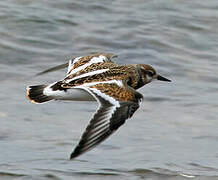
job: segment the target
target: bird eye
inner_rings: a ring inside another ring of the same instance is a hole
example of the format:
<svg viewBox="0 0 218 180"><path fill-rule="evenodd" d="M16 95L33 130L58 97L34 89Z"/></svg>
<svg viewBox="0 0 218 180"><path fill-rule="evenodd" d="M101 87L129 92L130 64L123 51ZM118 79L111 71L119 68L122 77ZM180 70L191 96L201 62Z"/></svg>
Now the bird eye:
<svg viewBox="0 0 218 180"><path fill-rule="evenodd" d="M147 72L148 76L153 77L154 76L154 72L153 71L149 71Z"/></svg>

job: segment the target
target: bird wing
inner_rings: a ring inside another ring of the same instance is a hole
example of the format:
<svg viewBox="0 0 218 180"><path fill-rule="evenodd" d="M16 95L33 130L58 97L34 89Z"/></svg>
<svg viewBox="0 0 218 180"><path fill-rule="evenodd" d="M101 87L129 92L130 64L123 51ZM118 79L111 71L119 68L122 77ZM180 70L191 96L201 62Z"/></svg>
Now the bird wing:
<svg viewBox="0 0 218 180"><path fill-rule="evenodd" d="M114 54L108 53L97 53L95 54L87 56L79 57L78 57L69 61L67 73L67 75L71 75L76 73L95 63L103 63L108 61L112 63L111 58L118 57Z"/></svg>
<svg viewBox="0 0 218 180"><path fill-rule="evenodd" d="M118 56L117 55L110 53L94 53L93 55L81 57L74 58L70 60L69 61L69 62L62 64L56 66L45 70L41 72L36 74L36 76L42 75L48 73L52 72L68 67L67 75L72 69L76 69L75 68L74 66L76 62L81 65L85 62L89 62L93 57L99 57L101 54L101 57L105 56L107 58L99 58L99 62L104 62L105 60L109 61L113 58Z"/></svg>
<svg viewBox="0 0 218 180"><path fill-rule="evenodd" d="M113 133L122 125L124 124L126 119L130 118L139 107L139 103L143 96L135 90L128 87L120 87L116 84L100 84L90 87L83 87L83 89L90 93L98 102L99 106L97 110L90 121L78 144L72 153L70 158L72 159L95 147L107 138ZM102 87L106 85L109 87L113 88L113 92L119 92L122 90L124 96L125 93L127 98L123 97L119 97L116 93L115 95L109 93L109 91L103 90Z"/></svg>

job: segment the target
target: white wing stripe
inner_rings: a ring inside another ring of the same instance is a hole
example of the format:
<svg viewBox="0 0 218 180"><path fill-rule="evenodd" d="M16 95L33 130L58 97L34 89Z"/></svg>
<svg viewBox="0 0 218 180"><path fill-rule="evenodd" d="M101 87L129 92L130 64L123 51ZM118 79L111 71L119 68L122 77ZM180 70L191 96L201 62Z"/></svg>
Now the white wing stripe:
<svg viewBox="0 0 218 180"><path fill-rule="evenodd" d="M106 57L104 56L100 56L98 57L94 57L87 63L72 70L69 74L70 75L76 73L81 70L84 69L89 66L95 63L104 62L106 61Z"/></svg>
<svg viewBox="0 0 218 180"><path fill-rule="evenodd" d="M70 71L71 71L74 64L75 63L81 58L83 57L81 56L74 59L71 59L69 60L67 73L68 75Z"/></svg>
<svg viewBox="0 0 218 180"><path fill-rule="evenodd" d="M68 74L72 68L72 59L70 59L68 64L68 68L67 73Z"/></svg>
<svg viewBox="0 0 218 180"><path fill-rule="evenodd" d="M79 57L78 57L73 60L73 64L74 64L78 61L81 60L79 59L83 57L81 56Z"/></svg>
<svg viewBox="0 0 218 180"><path fill-rule="evenodd" d="M101 81L89 83L85 83L82 85L76 86L73 88L87 88L91 86L93 86L99 84L115 84L119 86L120 87L124 86L123 85L122 81L116 80L111 80L107 81Z"/></svg>
<svg viewBox="0 0 218 180"><path fill-rule="evenodd" d="M89 76L96 75L96 74L100 74L109 70L110 69L102 69L100 70L93 71L91 72L85 73L79 76L77 76L73 78L66 81L66 83L68 83L74 80Z"/></svg>
<svg viewBox="0 0 218 180"><path fill-rule="evenodd" d="M118 101L117 101L113 98L103 93L97 89L93 88L88 88L91 90L99 96L108 101L115 106L112 106L109 112L111 113L109 113L112 117L112 114L116 108L116 107L120 107L120 105ZM108 84L108 81L107 82Z"/></svg>

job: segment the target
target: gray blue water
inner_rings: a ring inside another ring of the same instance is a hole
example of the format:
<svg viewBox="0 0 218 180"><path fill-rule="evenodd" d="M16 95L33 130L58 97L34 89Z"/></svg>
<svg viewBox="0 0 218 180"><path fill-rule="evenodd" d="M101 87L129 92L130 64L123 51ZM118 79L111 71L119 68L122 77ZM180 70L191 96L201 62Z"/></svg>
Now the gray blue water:
<svg viewBox="0 0 218 180"><path fill-rule="evenodd" d="M218 180L218 0L205 1L195 0L190 1L180 0L124 0L102 1L40 0L36 1L22 0L2 0L0 4L0 149L0 179L7 180L11 179L22 180L78 180L91 179L134 180L138 179L161 180L205 179L210 180ZM90 54L92 52L111 52L119 55L115 61L120 64L143 63L150 64L162 75L172 80L172 83L154 82L138 90L144 95L144 101L133 117L112 136L93 150L72 161L69 160L70 153L77 143L92 114L95 110L97 103L89 102L53 102L40 105L31 104L25 97L25 86L35 84L47 83L62 79L65 75L66 69L61 70L38 77L34 75L48 68L67 62L71 57Z"/></svg>

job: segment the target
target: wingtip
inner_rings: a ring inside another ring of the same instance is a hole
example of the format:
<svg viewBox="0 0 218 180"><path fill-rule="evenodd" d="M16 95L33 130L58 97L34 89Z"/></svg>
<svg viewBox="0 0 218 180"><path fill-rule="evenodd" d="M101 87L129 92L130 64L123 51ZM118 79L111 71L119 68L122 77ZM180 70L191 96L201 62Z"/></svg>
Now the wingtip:
<svg viewBox="0 0 218 180"><path fill-rule="evenodd" d="M36 74L35 76L38 76L43 75L47 73L53 72L64 68L68 67L68 61L67 63L61 64L53 67L45 70Z"/></svg>
<svg viewBox="0 0 218 180"><path fill-rule="evenodd" d="M73 152L72 152L70 156L70 160L72 160L76 158L77 156L78 158L78 154L77 154Z"/></svg>

